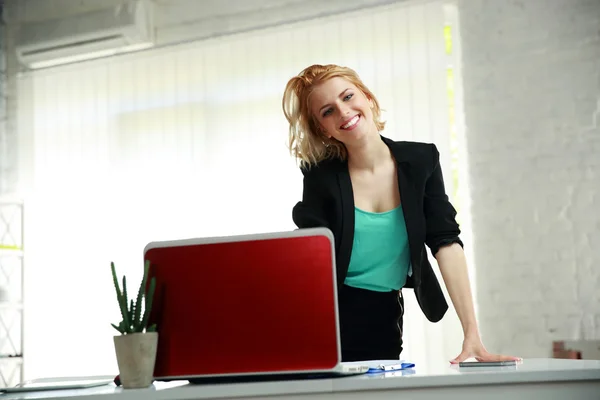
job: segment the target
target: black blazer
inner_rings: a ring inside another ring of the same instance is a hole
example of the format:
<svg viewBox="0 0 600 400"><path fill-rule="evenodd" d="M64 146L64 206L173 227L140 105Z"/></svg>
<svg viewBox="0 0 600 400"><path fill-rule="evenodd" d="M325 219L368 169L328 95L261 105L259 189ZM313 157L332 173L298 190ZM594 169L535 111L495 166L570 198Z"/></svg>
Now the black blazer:
<svg viewBox="0 0 600 400"><path fill-rule="evenodd" d="M405 286L414 289L417 300L425 316L433 323L441 320L448 308L443 292L428 260L425 245L429 247L434 256L442 246L454 243L463 244L459 238L460 230L455 218L456 212L446 196L439 159L439 153L435 145L415 142L398 142L382 137L397 162L398 182L407 230L413 271ZM347 162L336 159L327 159L308 169L302 166L303 180L303 199L293 207L293 219L298 228L325 227L330 229L334 234L338 288L342 286L345 280L350 260L354 236L354 197Z"/></svg>

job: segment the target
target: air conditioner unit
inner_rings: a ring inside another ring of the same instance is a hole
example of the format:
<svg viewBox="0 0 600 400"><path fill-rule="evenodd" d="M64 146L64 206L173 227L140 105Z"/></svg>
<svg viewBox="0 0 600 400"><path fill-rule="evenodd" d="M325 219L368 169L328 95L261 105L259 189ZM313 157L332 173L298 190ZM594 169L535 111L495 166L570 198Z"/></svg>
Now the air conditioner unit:
<svg viewBox="0 0 600 400"><path fill-rule="evenodd" d="M126 0L121 4L86 13L53 20L26 23L21 25L19 38L16 45L17 57L24 66L35 69L103 57L150 47L154 45L154 38L153 15L150 2L145 0Z"/></svg>

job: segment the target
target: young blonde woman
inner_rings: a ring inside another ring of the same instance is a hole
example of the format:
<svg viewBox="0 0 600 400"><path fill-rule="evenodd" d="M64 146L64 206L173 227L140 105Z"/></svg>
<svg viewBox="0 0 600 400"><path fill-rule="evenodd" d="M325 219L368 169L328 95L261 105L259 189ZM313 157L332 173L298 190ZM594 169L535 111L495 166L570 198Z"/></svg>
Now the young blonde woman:
<svg viewBox="0 0 600 400"><path fill-rule="evenodd" d="M290 125L289 144L291 153L299 159L303 177L303 198L293 209L293 219L298 228L327 227L333 232L335 240L342 356L343 362L378 359L398 359L402 350L402 338L404 306L401 288L413 288L422 311L431 322L440 321L449 307L427 257L425 246L429 247L437 262L464 331L462 351L451 363L457 363L471 357L480 361L519 360L515 357L489 354L482 343L476 322L466 263L455 212L446 195L436 147L432 144L391 140L381 135L385 125L380 119L380 106L375 96L351 69L334 65L312 65L288 82L283 97L283 111Z"/></svg>

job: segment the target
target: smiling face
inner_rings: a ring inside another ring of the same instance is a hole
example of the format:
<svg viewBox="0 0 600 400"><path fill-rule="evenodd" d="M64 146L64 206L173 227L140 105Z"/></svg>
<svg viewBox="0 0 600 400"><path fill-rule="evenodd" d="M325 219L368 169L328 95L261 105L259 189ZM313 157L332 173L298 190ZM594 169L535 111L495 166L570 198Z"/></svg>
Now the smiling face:
<svg viewBox="0 0 600 400"><path fill-rule="evenodd" d="M347 145L353 145L363 140L370 135L377 133L377 128L374 122L372 108L374 103L362 91L349 81L341 77L334 77L321 83L315 87L310 96L310 108L324 135L337 140Z"/></svg>
<svg viewBox="0 0 600 400"><path fill-rule="evenodd" d="M381 111L377 98L362 81L357 73L350 68L333 64L323 65L315 64L306 68L288 81L282 99L282 108L289 125L289 151L306 166L315 165L322 160L329 158L347 159L349 146L357 148L366 145L367 141L378 137L385 127L385 122L381 120Z"/></svg>

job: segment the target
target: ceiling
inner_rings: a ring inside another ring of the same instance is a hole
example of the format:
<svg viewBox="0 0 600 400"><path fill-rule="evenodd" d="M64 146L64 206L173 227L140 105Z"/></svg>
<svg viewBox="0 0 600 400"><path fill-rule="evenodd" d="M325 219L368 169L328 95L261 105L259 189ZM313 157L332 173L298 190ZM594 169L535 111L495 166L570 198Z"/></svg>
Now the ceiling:
<svg viewBox="0 0 600 400"><path fill-rule="evenodd" d="M310 3L302 0L149 0L156 5L157 23L169 24L220 15L284 7L295 4ZM104 8L108 6L122 4L128 0L8 0L11 17L21 22L28 22L39 21L75 15Z"/></svg>
<svg viewBox="0 0 600 400"><path fill-rule="evenodd" d="M155 5L155 23L157 44L161 45L243 31L348 11L397 2L403 0L151 0ZM9 25L26 29L27 23L45 21L84 13L120 4L128 0L6 0L6 18Z"/></svg>

